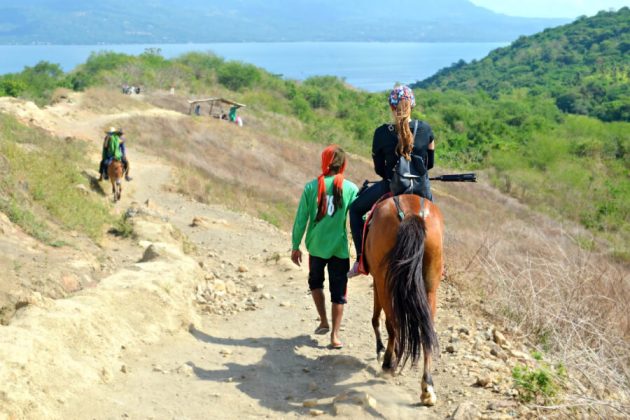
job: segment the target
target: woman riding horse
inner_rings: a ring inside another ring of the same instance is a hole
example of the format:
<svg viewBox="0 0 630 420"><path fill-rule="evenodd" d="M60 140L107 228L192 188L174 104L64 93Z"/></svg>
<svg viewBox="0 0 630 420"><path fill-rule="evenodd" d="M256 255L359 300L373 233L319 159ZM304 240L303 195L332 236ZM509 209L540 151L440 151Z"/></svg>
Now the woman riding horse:
<svg viewBox="0 0 630 420"><path fill-rule="evenodd" d="M121 157L121 161L123 165L123 170L126 181L131 181L129 163L126 153L126 140L123 136L123 129L121 128L112 127L107 131L105 132L106 136L103 140L102 159L99 166L99 182L107 178L108 171L107 168L113 158L110 148L110 141L115 137L118 141L120 151L122 155Z"/></svg>
<svg viewBox="0 0 630 420"><path fill-rule="evenodd" d="M369 270L374 278L374 306L372 322L376 337L377 358L384 349L383 369L394 372L400 363L404 364L410 358L415 366L422 351L424 358L424 369L421 387L421 402L426 405L434 405L437 399L431 375L431 359L438 346L438 341L434 326L437 304L437 290L442 277L443 257L443 219L439 208L433 204L427 171L433 167L434 155L434 137L430 126L426 122L410 120L411 110L415 104L413 93L407 86L398 86L391 92L389 101L396 121L395 125L383 125L375 131L373 146L373 155L375 170L384 179L362 192L350 209L351 226L358 257L363 253L364 271ZM404 158L409 161L419 162L424 166L423 175L420 179L419 195L403 195L387 198L374 205L384 195L390 192L390 183L396 163ZM380 333L380 312L385 311L388 336L387 349L383 345ZM374 206L363 250L362 245L364 224L362 215ZM358 268L358 261L348 275L356 275Z"/></svg>
<svg viewBox="0 0 630 420"><path fill-rule="evenodd" d="M395 122L394 124L383 124L375 130L373 139L372 154L375 171L382 179L361 192L350 208L350 223L357 259L349 273L349 277L353 277L359 274L359 263L362 253L362 243L364 223L363 217L382 196L390 192L390 184L395 166L401 156L408 158L412 154L417 162L421 160L425 170L425 174L420 181L423 187L420 195L432 200L428 175L428 170L433 167L435 145L433 132L428 123L418 120L411 120L411 112L415 105L415 98L412 90L408 86L401 85L396 87L390 92L389 103Z"/></svg>

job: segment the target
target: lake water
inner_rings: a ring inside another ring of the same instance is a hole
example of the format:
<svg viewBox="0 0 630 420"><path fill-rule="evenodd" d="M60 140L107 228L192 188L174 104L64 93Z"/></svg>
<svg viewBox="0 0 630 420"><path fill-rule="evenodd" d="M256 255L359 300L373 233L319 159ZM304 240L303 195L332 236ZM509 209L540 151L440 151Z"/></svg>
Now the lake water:
<svg viewBox="0 0 630 420"><path fill-rule="evenodd" d="M210 51L229 60L248 62L288 78L301 80L316 75L334 75L345 79L351 85L370 91L388 90L396 82L411 83L433 75L438 70L462 59L466 61L483 58L492 50L506 45L506 43L337 43L301 42L297 43L231 43L143 45L139 44L115 45L19 45L0 45L0 74L19 72L26 66L31 66L43 60L59 64L66 72L84 62L93 51L113 51L136 55L141 53L147 48L159 48L164 57L172 58L191 51L205 52Z"/></svg>

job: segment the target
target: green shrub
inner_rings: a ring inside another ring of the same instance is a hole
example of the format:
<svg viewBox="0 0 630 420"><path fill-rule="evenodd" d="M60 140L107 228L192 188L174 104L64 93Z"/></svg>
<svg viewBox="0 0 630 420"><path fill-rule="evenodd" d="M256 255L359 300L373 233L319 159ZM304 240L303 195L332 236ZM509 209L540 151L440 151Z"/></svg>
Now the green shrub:
<svg viewBox="0 0 630 420"><path fill-rule="evenodd" d="M311 108L316 109L321 108L330 109L332 101L329 94L327 94L320 89L304 87L304 96Z"/></svg>
<svg viewBox="0 0 630 420"><path fill-rule="evenodd" d="M539 361L539 367L533 368L522 365L518 365L513 368L512 375L515 386L519 393L519 398L521 402L548 405L554 403L566 379L566 370L560 363L553 368L542 362L542 355L539 353L533 357Z"/></svg>
<svg viewBox="0 0 630 420"><path fill-rule="evenodd" d="M12 76L8 76L0 79L0 96L8 96L17 97L21 95L26 89L26 85L23 81L16 78Z"/></svg>
<svg viewBox="0 0 630 420"><path fill-rule="evenodd" d="M129 220L129 218L125 216L127 215L123 215L115 221L112 227L109 231L110 234L124 238L128 238L132 237L134 233L133 224Z"/></svg>
<svg viewBox="0 0 630 420"><path fill-rule="evenodd" d="M219 83L232 90L238 91L254 86L261 78L261 74L259 69L252 65L238 62L228 62L220 67L217 74Z"/></svg>

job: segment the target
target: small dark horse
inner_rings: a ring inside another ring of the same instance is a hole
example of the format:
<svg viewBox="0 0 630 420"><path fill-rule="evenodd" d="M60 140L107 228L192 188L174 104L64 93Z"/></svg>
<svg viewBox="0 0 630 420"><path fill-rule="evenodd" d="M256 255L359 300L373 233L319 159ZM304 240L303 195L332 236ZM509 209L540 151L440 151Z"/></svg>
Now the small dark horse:
<svg viewBox="0 0 630 420"><path fill-rule="evenodd" d="M413 195L403 195L387 199L378 204L373 211L372 222L366 237L364 255L374 280L374 308L372 322L376 336L377 359L385 348L383 369L395 373L398 363L402 360L402 367L410 357L413 365L417 364L422 348L424 353L424 369L421 388L421 402L426 405L434 405L437 400L431 375L431 356L438 348L438 341L433 322L436 314L437 290L441 280L443 264L443 219L439 208L429 200ZM383 346L379 329L379 321L381 310L385 312L388 335L387 349Z"/></svg>
<svg viewBox="0 0 630 420"><path fill-rule="evenodd" d="M122 189L123 169L123 165L121 161L113 159L107 168L108 176L112 185L112 192L114 195L114 201L119 201L121 197Z"/></svg>

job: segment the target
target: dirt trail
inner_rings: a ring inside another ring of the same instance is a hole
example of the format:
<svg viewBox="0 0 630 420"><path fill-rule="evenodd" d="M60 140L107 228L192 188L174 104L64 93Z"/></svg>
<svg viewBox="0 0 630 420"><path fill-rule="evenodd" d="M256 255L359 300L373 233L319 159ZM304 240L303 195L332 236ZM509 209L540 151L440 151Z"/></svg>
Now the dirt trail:
<svg viewBox="0 0 630 420"><path fill-rule="evenodd" d="M259 220L215 206L200 204L168 190L174 175L172 167L156 157L130 148L134 180L123 185L123 201L116 204L116 211L123 212L134 202L143 203L154 214L167 221L184 234L189 252L202 269L203 279L189 295L196 303L199 317L195 323L167 333L147 344L135 340L132 347L125 346L118 356L119 368L94 383L86 382L84 391L58 401L56 417L84 419L172 419L261 417L284 418L309 415L326 417L441 418L455 414L456 418L528 416L529 411L515 402L510 375L511 366L528 359L527 349L516 343L506 343L490 323L467 311L457 289L445 282L440 288L437 325L442 353L433 365L438 404L430 408L419 406L419 387L421 371L408 367L397 377L383 376L375 356L375 343L370 321L372 306L371 277L361 277L351 280L348 288L349 302L345 309L342 334L345 347L339 351L326 348L330 338L312 334L317 324L316 313L307 287L306 270L294 267L287 258L290 245L290 236ZM95 115L68 105L24 114L24 107L3 103L0 108L13 113L62 137L100 138L101 128L130 114ZM160 308L139 303L128 311L152 310L146 321L160 324ZM131 261L139 261L145 247L120 245ZM134 112L138 115L180 118L180 114L152 109Z"/></svg>
<svg viewBox="0 0 630 420"><path fill-rule="evenodd" d="M420 371L409 369L396 378L383 377L375 357L375 343L370 323L372 303L371 279L364 277L354 279L349 286L349 301L344 316L344 349L334 351L327 348L329 337L312 335L318 320L306 285L306 270L295 268L287 259L289 236L261 222L220 208L188 201L182 196L166 192L155 182L155 175L169 170L151 157L139 155L132 196L138 201L151 200L196 247L196 259L202 263L214 285L217 279L242 290L239 294L226 290L228 301L235 301L247 310L214 309L203 317L201 323L150 347L127 350L121 361L122 372L111 382L91 389L74 401L68 401L64 416L70 418L113 418L186 418L258 416L291 417L312 414L397 418L438 417L450 415L461 402L472 400L484 410L493 401L497 407L516 408L510 398L496 391L510 392L507 384L498 389L473 387L478 376L509 377L507 366L483 357L481 344L478 355L467 353L477 338L490 344L489 324L472 322L470 315L458 309L461 304L456 291L445 283L442 289L438 323L443 353L436 365L436 381L441 402L435 409L418 406ZM332 399L344 395L351 396L350 402L333 404ZM200 228L189 226L195 217L205 219ZM450 341L460 348L454 353L446 352ZM217 303L211 299L208 303L203 300L200 309ZM306 400L312 400L313 407L302 407ZM93 403L85 406L86 398ZM467 355L472 361L463 362Z"/></svg>

